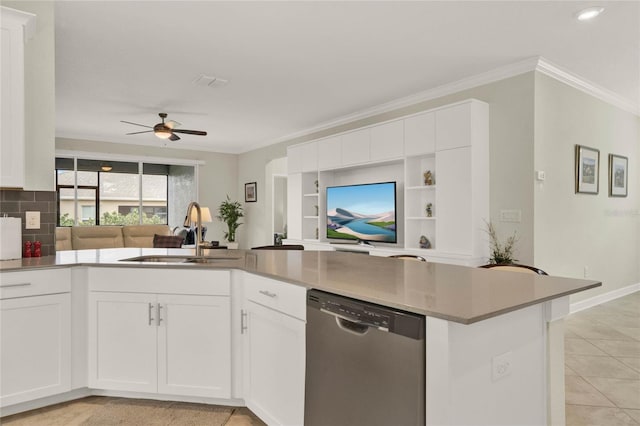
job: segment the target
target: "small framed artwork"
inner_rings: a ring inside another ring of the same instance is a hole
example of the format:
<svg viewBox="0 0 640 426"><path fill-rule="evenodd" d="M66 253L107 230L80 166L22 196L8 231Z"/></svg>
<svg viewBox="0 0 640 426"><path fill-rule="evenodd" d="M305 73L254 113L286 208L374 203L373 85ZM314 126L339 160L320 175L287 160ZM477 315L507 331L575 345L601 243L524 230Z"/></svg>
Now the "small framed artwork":
<svg viewBox="0 0 640 426"><path fill-rule="evenodd" d="M245 202L256 202L257 200L257 183L255 182L245 183Z"/></svg>
<svg viewBox="0 0 640 426"><path fill-rule="evenodd" d="M628 179L628 158L623 156L609 154L609 197L626 197L628 193L627 189Z"/></svg>
<svg viewBox="0 0 640 426"><path fill-rule="evenodd" d="M580 145L576 145L575 150L575 193L599 194L599 150Z"/></svg>

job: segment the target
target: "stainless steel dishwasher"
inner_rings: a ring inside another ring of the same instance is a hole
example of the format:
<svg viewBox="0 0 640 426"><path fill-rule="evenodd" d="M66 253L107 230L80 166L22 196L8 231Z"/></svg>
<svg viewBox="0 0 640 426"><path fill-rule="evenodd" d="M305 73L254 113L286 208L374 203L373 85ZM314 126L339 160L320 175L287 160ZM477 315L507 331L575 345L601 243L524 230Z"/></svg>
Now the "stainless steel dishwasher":
<svg viewBox="0 0 640 426"><path fill-rule="evenodd" d="M315 290L309 290L307 299L305 414L305 426L408 426L425 425L425 320L422 316Z"/></svg>

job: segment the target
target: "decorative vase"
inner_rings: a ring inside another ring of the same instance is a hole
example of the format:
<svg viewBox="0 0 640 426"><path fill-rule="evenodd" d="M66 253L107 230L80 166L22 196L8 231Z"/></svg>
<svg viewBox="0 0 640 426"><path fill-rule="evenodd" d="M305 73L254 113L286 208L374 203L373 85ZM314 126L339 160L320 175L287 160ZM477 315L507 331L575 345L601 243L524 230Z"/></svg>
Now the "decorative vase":
<svg viewBox="0 0 640 426"><path fill-rule="evenodd" d="M227 242L227 249L238 249L238 243L236 242Z"/></svg>

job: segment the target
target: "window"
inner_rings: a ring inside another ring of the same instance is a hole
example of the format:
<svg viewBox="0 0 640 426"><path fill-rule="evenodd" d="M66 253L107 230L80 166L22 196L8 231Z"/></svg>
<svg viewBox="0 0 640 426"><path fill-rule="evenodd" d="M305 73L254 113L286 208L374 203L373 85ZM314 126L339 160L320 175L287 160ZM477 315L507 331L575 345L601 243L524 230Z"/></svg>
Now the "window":
<svg viewBox="0 0 640 426"><path fill-rule="evenodd" d="M87 225L169 224L171 226L180 226L188 203L195 198L195 166L182 166L151 163L95 160L67 158L56 158L56 184L58 199L58 226ZM169 223L173 217L174 224Z"/></svg>

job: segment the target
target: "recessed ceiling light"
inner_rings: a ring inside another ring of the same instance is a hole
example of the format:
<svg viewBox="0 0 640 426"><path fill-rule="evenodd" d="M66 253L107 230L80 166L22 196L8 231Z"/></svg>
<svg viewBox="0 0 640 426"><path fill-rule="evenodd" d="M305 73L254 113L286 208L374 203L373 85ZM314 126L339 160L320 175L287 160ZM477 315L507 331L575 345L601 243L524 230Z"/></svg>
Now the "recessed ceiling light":
<svg viewBox="0 0 640 426"><path fill-rule="evenodd" d="M584 9L576 13L576 18L580 21L587 21L592 19L596 17L604 11L604 7L591 7Z"/></svg>

